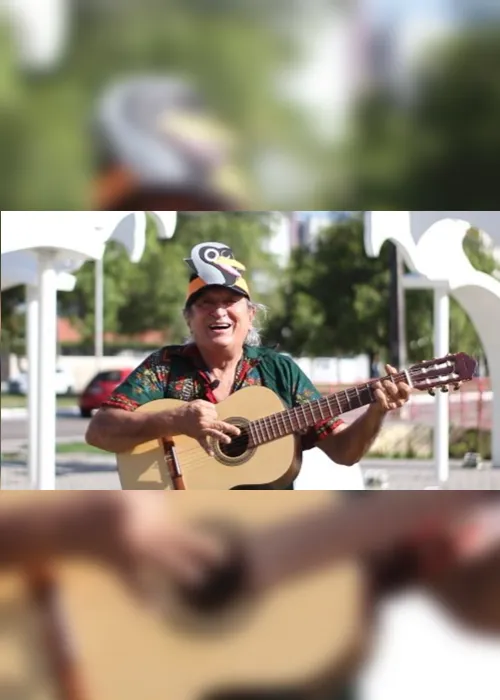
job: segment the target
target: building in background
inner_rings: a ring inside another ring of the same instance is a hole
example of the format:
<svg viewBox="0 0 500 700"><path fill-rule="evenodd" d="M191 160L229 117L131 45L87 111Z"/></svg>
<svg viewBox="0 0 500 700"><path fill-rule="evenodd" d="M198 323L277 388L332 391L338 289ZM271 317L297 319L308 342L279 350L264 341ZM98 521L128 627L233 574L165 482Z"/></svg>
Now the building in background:
<svg viewBox="0 0 500 700"><path fill-rule="evenodd" d="M354 212L348 211L299 211L294 213L295 219L292 236L292 245L306 247L310 248L314 246L316 239L322 230L332 225L349 219L353 216Z"/></svg>
<svg viewBox="0 0 500 700"><path fill-rule="evenodd" d="M298 247L312 247L316 238L323 229L331 225L351 218L356 213L351 211L294 211L290 212L275 212L272 235L267 242L266 251L275 255L278 262L283 269L288 265L292 251Z"/></svg>

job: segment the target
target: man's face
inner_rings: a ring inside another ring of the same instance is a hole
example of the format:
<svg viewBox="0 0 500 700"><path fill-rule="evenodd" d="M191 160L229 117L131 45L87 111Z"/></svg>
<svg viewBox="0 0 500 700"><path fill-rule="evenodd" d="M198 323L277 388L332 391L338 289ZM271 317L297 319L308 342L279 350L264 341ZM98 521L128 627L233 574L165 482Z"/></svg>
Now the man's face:
<svg viewBox="0 0 500 700"><path fill-rule="evenodd" d="M252 324L254 316L254 311L249 305L247 298L230 290L222 288L213 288L204 292L191 307L188 322L194 339L197 345L209 349L219 348L224 349L233 348L237 353L241 350Z"/></svg>

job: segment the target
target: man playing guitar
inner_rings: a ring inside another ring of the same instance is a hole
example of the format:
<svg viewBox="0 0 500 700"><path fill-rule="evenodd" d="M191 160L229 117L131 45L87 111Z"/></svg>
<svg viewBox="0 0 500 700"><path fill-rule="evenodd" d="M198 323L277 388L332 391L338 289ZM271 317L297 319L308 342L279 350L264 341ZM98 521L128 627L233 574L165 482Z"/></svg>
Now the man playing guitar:
<svg viewBox="0 0 500 700"><path fill-rule="evenodd" d="M186 298L184 315L193 339L185 345L164 347L150 355L122 384L91 420L86 436L87 441L98 448L115 453L126 453L138 445L166 436L186 435L196 440L211 455L210 439L227 444L241 433L239 428L218 418L215 406L243 388L251 386L264 386L274 391L288 408L304 405L322 396L291 358L261 345L255 322L257 307L252 301L248 284L242 275L245 267L234 258L233 251L224 244L207 242L194 247L188 262L192 274ZM301 449L306 450L318 446L336 463L349 466L357 463L366 453L381 429L387 413L403 406L409 400L411 388L406 382L384 380L373 386L376 401L349 427L339 418L321 420L300 436ZM185 403L178 408L151 414L135 410L156 399L178 399ZM388 366L389 375L397 375L396 370Z"/></svg>

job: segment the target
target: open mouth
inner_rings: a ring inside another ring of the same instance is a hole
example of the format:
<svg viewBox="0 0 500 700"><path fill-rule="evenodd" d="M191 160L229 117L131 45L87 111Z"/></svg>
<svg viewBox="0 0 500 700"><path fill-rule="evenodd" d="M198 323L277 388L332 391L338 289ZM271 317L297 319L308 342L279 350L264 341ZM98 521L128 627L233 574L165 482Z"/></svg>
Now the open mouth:
<svg viewBox="0 0 500 700"><path fill-rule="evenodd" d="M212 324L209 326L210 330L216 332L220 332L228 330L231 328L231 324L227 323L220 323L216 324Z"/></svg>

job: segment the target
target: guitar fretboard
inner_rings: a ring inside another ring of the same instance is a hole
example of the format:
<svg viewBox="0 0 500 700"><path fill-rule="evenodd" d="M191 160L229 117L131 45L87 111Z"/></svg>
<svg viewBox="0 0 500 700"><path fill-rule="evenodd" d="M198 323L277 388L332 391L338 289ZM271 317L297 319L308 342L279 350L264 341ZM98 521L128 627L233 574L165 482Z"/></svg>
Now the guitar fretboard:
<svg viewBox="0 0 500 700"><path fill-rule="evenodd" d="M292 434L298 434L321 422L368 405L376 401L373 388L374 381L383 381L387 379L394 382L407 381L407 373L402 373L397 375L389 376L361 385L344 390L278 413L255 420L249 426L250 437L253 445L257 446L265 444Z"/></svg>

